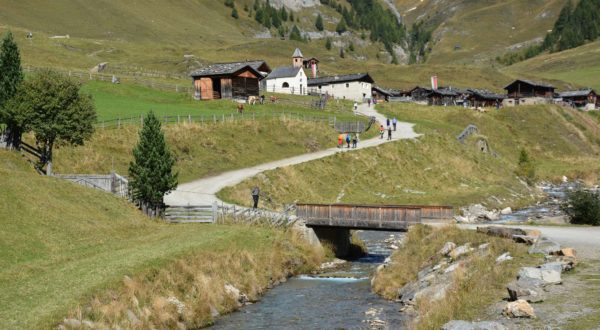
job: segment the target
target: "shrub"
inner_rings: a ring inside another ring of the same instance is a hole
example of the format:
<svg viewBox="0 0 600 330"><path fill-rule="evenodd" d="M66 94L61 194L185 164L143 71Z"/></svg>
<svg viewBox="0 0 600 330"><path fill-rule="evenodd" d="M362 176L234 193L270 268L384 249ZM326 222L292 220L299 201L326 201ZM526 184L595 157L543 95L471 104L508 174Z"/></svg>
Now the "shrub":
<svg viewBox="0 0 600 330"><path fill-rule="evenodd" d="M572 224L585 224L597 226L600 226L600 193L598 192L582 190L578 190L568 194L568 200L562 207L563 211L568 215Z"/></svg>
<svg viewBox="0 0 600 330"><path fill-rule="evenodd" d="M533 161L529 156L529 155L525 149L522 149L520 152L517 170L516 169L516 174L520 177L526 180L528 184L532 184L535 180L535 165Z"/></svg>

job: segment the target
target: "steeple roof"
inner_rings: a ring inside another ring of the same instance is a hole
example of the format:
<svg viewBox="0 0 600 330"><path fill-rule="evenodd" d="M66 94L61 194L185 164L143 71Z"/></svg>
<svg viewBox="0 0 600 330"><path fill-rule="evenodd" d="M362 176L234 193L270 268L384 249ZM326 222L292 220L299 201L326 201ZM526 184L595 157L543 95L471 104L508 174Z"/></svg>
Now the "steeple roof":
<svg viewBox="0 0 600 330"><path fill-rule="evenodd" d="M299 48L296 48L293 55L293 58L299 57L302 58L304 57Z"/></svg>

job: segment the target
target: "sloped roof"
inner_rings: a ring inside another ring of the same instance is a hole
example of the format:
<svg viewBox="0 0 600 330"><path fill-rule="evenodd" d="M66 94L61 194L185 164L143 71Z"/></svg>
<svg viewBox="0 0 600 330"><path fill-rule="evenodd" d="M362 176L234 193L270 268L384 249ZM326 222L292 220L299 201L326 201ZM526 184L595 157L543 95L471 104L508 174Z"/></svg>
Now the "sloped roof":
<svg viewBox="0 0 600 330"><path fill-rule="evenodd" d="M391 90L385 89L381 87L377 86L373 86L372 89L377 91L382 94L389 96L394 96L394 94Z"/></svg>
<svg viewBox="0 0 600 330"><path fill-rule="evenodd" d="M442 96L458 96L458 93L455 91L451 89L441 88L443 89L432 90L429 94L429 95L434 94L438 94Z"/></svg>
<svg viewBox="0 0 600 330"><path fill-rule="evenodd" d="M258 61L229 62L231 63L219 63L213 64L203 68L193 71L189 76L195 77L210 76L225 75L229 75L237 72L246 67L250 67L254 71L260 75L258 76L262 76L260 69L262 67L270 70L268 66L265 61L256 60Z"/></svg>
<svg viewBox="0 0 600 330"><path fill-rule="evenodd" d="M503 88L506 89L507 89L514 84L518 82L521 82L535 87L539 87L546 88L554 89L556 88L552 85L546 83L542 83L524 79L517 79L505 87Z"/></svg>
<svg viewBox="0 0 600 330"><path fill-rule="evenodd" d="M506 97L505 95L497 94L486 90L474 89L469 89L469 93L470 92L474 95L484 99L492 100L496 100L505 99Z"/></svg>
<svg viewBox="0 0 600 330"><path fill-rule="evenodd" d="M299 48L296 48L294 52L292 57L304 57L302 53Z"/></svg>
<svg viewBox="0 0 600 330"><path fill-rule="evenodd" d="M559 93L559 97L587 97L590 93L594 92L592 93L596 94L594 90L590 88L591 89L587 89L572 91L567 91Z"/></svg>
<svg viewBox="0 0 600 330"><path fill-rule="evenodd" d="M267 79L274 79L281 78L296 77L301 69L300 67L281 67L274 69L267 77Z"/></svg>
<svg viewBox="0 0 600 330"><path fill-rule="evenodd" d="M359 74L340 75L308 79L308 86L321 85L349 82L356 81L362 81L371 83L375 83L371 76L367 73L357 73Z"/></svg>

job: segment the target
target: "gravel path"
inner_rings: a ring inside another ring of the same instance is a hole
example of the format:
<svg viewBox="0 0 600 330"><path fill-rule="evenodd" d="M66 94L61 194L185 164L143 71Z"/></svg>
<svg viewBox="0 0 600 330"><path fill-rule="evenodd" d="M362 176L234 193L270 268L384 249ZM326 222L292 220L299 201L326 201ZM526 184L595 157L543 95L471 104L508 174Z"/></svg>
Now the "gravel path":
<svg viewBox="0 0 600 330"><path fill-rule="evenodd" d="M289 166L306 162L330 156L340 152L350 152L355 150L373 147L389 142L386 138L382 139L376 137L371 139L360 141L357 149L340 149L335 147L320 151L271 162L243 169L226 172L216 176L204 178L187 183L179 185L176 190L165 196L165 203L168 205L209 205L216 201L221 202L215 194L226 187L235 185L262 172L275 169L281 167ZM414 124L398 122L397 131L393 133L392 141L403 139L413 139L421 136L413 130ZM385 123L386 117L376 111L374 107L370 107L366 104L360 104L356 113L370 117L375 117L378 122ZM378 129L378 127L373 127L370 129ZM332 141L335 139L332 135Z"/></svg>

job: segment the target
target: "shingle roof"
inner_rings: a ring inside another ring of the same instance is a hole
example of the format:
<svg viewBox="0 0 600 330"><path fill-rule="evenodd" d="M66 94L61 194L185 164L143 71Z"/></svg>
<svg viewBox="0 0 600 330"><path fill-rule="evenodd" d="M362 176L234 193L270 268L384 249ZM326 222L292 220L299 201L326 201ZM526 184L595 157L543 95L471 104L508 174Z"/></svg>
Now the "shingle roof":
<svg viewBox="0 0 600 330"><path fill-rule="evenodd" d="M506 89L517 82L521 82L537 87L550 88L554 89L555 87L552 85L546 83L542 83L524 79L517 79L505 87L503 88Z"/></svg>
<svg viewBox="0 0 600 330"><path fill-rule="evenodd" d="M484 99L493 100L505 99L507 97L504 95L498 94L485 90L473 89L469 89L469 93L470 92L474 95Z"/></svg>
<svg viewBox="0 0 600 330"><path fill-rule="evenodd" d="M449 89L438 89L430 92L430 94L438 94L444 96L458 96L458 94L455 90Z"/></svg>
<svg viewBox="0 0 600 330"><path fill-rule="evenodd" d="M582 89L584 90L568 91L567 91L559 93L559 97L584 97L589 95L590 93L595 92L593 89Z"/></svg>
<svg viewBox="0 0 600 330"><path fill-rule="evenodd" d="M292 57L304 57L302 53L299 48L296 48L294 52Z"/></svg>
<svg viewBox="0 0 600 330"><path fill-rule="evenodd" d="M221 75L225 75L232 74L248 66L258 73L260 73L259 68L266 63L263 61L245 61L243 62L217 63L208 66L197 70L192 72L189 76L195 77L208 76Z"/></svg>
<svg viewBox="0 0 600 330"><path fill-rule="evenodd" d="M377 86L373 86L372 89L377 91L382 94L389 96L393 96L394 94L395 93L391 90L385 89L381 87Z"/></svg>
<svg viewBox="0 0 600 330"><path fill-rule="evenodd" d="M355 81L365 81L370 83L374 83L374 81L368 73L357 73L359 74L340 75L310 79L308 79L308 86L320 85L324 85L334 83L341 83Z"/></svg>
<svg viewBox="0 0 600 330"><path fill-rule="evenodd" d="M296 77L301 69L300 67L281 67L274 69L267 77L267 79L285 78L290 77Z"/></svg>

